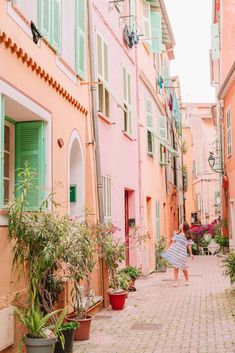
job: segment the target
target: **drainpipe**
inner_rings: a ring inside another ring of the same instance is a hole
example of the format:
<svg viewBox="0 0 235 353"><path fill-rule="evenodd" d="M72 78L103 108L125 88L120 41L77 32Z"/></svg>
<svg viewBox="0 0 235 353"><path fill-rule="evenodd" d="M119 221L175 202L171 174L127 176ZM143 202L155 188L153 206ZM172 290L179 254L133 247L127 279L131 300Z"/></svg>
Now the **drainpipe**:
<svg viewBox="0 0 235 353"><path fill-rule="evenodd" d="M99 142L98 116L97 113L98 109L98 105L97 96L98 95L97 84L91 84L91 94L92 112L93 134L95 145L95 158L96 166L97 188L98 201L99 219L100 223L104 223L103 200L103 191L101 171L100 145ZM89 56L90 64L91 82L96 82L97 78L96 71L94 63L95 57L95 45L93 32L92 13L92 0L88 0L88 30L89 28L88 35L89 50L90 58ZM100 261L101 277L101 286L103 301L103 305L106 307L108 304L107 292L108 286L108 281L107 270L103 260Z"/></svg>
<svg viewBox="0 0 235 353"><path fill-rule="evenodd" d="M97 84L91 84L91 92L92 110L92 114L93 130L95 145L95 158L96 164L97 186L98 200L99 216L99 220L102 224L104 222L103 201L103 192L101 172L100 146L99 141L98 117L97 114L98 109L97 94L98 96ZM89 35L89 44L90 62L91 82L97 82L97 77L94 62L95 57L94 42L93 28L92 17L92 0L88 0L88 13Z"/></svg>

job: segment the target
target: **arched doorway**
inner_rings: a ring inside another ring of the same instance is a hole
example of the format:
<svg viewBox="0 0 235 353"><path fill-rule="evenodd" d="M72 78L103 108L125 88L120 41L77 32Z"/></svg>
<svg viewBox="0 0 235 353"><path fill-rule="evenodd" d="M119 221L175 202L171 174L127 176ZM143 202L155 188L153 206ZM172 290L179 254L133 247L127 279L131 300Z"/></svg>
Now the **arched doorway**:
<svg viewBox="0 0 235 353"><path fill-rule="evenodd" d="M68 213L71 217L75 218L82 217L84 213L85 194L84 177L84 159L82 147L81 140L80 136L77 130L74 130L71 136L68 151L68 209Z"/></svg>

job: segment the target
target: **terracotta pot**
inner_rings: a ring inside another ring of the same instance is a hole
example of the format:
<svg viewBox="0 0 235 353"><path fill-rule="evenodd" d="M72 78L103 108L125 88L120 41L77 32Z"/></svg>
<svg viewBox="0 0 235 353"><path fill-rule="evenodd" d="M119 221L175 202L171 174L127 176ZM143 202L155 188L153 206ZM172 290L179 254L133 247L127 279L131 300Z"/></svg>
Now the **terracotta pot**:
<svg viewBox="0 0 235 353"><path fill-rule="evenodd" d="M123 310L125 304L126 296L126 292L121 292L123 293L109 293L110 304L113 310Z"/></svg>
<svg viewBox="0 0 235 353"><path fill-rule="evenodd" d="M91 316L88 316L84 319L78 319L76 316L76 314L71 314L66 317L67 322L68 321L75 321L80 323L80 327L78 329L74 330L74 340L77 341L81 341L88 340L90 336L90 329L92 318Z"/></svg>

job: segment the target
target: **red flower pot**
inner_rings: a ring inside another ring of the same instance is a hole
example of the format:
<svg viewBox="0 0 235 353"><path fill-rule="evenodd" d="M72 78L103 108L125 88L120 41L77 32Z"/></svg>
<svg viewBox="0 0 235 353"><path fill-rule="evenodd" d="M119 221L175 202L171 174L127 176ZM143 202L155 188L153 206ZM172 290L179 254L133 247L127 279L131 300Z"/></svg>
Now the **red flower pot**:
<svg viewBox="0 0 235 353"><path fill-rule="evenodd" d="M125 304L126 296L126 292L121 292L123 293L109 293L110 304L113 310L123 310Z"/></svg>
<svg viewBox="0 0 235 353"><path fill-rule="evenodd" d="M88 316L84 319L80 319L76 318L76 314L71 314L66 317L67 322L68 321L75 321L80 323L80 327L78 329L74 330L74 340L77 341L81 341L88 340L90 336L90 329L92 317Z"/></svg>

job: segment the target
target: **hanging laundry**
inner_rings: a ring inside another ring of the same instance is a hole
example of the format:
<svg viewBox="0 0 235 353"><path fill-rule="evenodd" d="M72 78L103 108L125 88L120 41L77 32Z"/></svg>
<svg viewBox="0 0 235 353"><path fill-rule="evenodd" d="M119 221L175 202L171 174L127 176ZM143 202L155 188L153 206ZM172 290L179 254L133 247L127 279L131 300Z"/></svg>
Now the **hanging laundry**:
<svg viewBox="0 0 235 353"><path fill-rule="evenodd" d="M169 100L168 101L168 105L171 112L173 108L173 98L171 93L170 92Z"/></svg>

